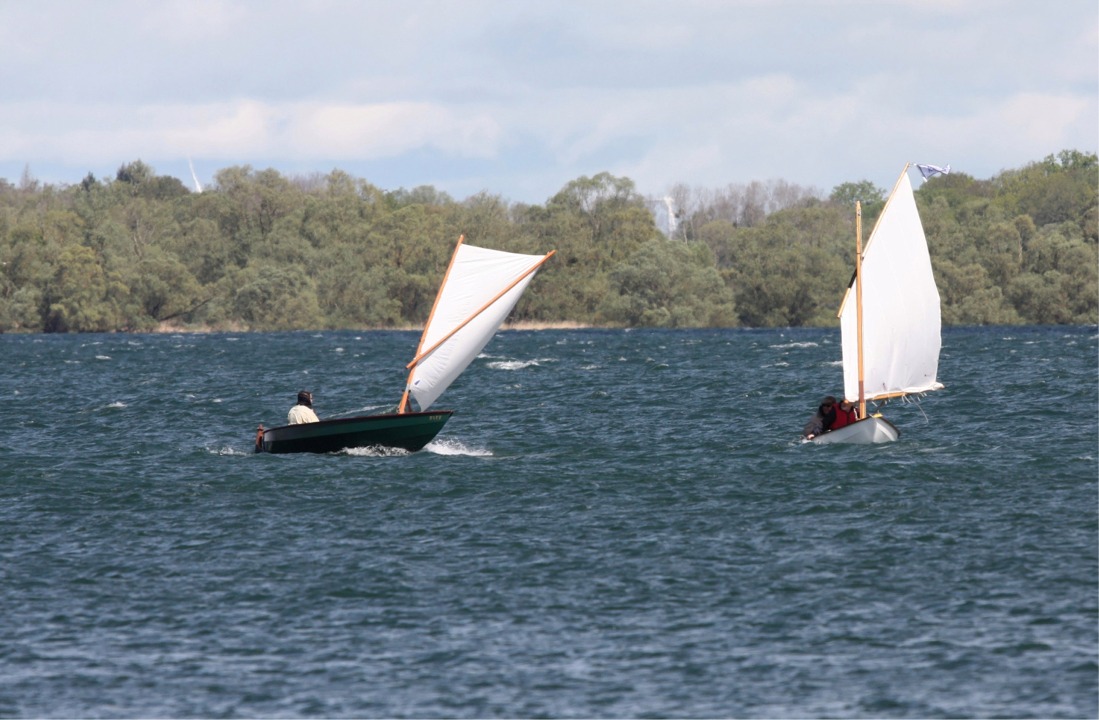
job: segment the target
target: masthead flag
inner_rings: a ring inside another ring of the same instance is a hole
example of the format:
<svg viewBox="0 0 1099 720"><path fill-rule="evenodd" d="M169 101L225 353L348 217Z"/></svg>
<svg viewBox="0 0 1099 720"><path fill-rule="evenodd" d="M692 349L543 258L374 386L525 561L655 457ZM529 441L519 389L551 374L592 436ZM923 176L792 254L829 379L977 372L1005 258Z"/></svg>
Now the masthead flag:
<svg viewBox="0 0 1099 720"><path fill-rule="evenodd" d="M925 180L936 175L942 174L943 175L949 174L950 170L950 166L940 167L935 165L925 164L917 164L916 166Z"/></svg>

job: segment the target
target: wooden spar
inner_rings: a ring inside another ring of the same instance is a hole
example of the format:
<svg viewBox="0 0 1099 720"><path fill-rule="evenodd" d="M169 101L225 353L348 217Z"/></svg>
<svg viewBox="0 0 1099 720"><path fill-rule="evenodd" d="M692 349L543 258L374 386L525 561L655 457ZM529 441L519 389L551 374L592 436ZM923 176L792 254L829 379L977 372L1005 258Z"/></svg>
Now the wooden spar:
<svg viewBox="0 0 1099 720"><path fill-rule="evenodd" d="M551 250L541 260L526 271L496 295L436 342L428 349L418 353L406 367L412 369L425 357L433 352L440 346L491 306L523 280L539 269L547 260L555 254L555 250ZM408 380L411 382L411 371Z"/></svg>
<svg viewBox="0 0 1099 720"><path fill-rule="evenodd" d="M866 405L864 385L863 319L862 291L863 287L861 266L862 262L862 223L861 202L856 200L856 268L855 273L856 295L857 337L858 387L858 417L861 419L866 417Z"/></svg>
<svg viewBox="0 0 1099 720"><path fill-rule="evenodd" d="M459 248L464 243L464 234L461 234L458 240L440 286L440 290L436 295L433 305L423 329L417 348L416 356L419 356L429 327L436 311L441 295L441 290L445 286L456 260ZM412 380L412 369L410 369L405 388L402 394L397 410L398 415L407 412L410 385ZM412 368L412 363L405 367Z"/></svg>

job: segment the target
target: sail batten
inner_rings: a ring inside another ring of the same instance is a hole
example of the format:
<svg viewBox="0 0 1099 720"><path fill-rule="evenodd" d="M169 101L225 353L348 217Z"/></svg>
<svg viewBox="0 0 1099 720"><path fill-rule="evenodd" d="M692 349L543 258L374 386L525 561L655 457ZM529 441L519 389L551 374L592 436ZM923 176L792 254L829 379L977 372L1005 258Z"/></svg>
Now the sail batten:
<svg viewBox="0 0 1099 720"><path fill-rule="evenodd" d="M409 377L407 390L415 399L422 410L426 410L462 372L480 352L500 327L519 299L540 265L551 255L525 255L459 244L435 303L435 308L422 336L419 350Z"/></svg>
<svg viewBox="0 0 1099 720"><path fill-rule="evenodd" d="M926 240L905 166L862 253L858 280L862 293L863 346L862 351L863 385L866 401L932 391L942 387L937 378L941 339L940 299L935 282ZM859 398L859 351L857 339L857 308L848 292L840 311L844 366L844 391L847 399Z"/></svg>

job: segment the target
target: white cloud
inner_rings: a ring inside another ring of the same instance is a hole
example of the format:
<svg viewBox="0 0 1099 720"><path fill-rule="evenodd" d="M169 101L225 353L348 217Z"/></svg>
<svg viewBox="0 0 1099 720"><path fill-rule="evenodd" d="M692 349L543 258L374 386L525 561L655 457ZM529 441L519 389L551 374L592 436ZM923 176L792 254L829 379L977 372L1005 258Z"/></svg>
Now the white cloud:
<svg viewBox="0 0 1099 720"><path fill-rule="evenodd" d="M0 69L0 177L17 178L26 164L45 181L76 182L91 168L113 168L137 158L187 176L186 157L202 158L204 168L246 164L298 172L338 167L375 183L432 184L454 195L485 190L539 203L573 178L605 170L633 177L641 191L658 195L674 183L712 187L773 177L824 189L858 178L889 184L905 160L949 161L956 169L982 178L1068 148L1096 151L1098 11L1093 2L891 2L687 1L671 5L645 0L555 4L478 0L465 2L312 0L306 3L216 0L145 2L118 0L89 4L46 1L0 4L0 42L9 60Z"/></svg>
<svg viewBox="0 0 1099 720"><path fill-rule="evenodd" d="M492 156L497 150L499 128L492 118L477 114L472 116L459 114L447 107L425 103L382 103L373 105L293 106L286 133L287 148L298 157L318 156L370 159L394 157L419 148L430 147L449 154L476 157Z"/></svg>

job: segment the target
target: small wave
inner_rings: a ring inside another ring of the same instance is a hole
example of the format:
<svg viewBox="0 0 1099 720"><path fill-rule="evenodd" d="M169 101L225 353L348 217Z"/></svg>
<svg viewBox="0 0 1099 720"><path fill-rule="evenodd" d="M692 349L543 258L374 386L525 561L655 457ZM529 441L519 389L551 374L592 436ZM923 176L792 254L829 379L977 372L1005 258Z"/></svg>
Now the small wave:
<svg viewBox="0 0 1099 720"><path fill-rule="evenodd" d="M106 407L111 408L123 408L128 407L126 403L120 401L116 401L111 403Z"/></svg>
<svg viewBox="0 0 1099 720"><path fill-rule="evenodd" d="M97 355L96 354L95 359L100 360L108 360L112 359L111 356L105 355Z"/></svg>
<svg viewBox="0 0 1099 720"><path fill-rule="evenodd" d="M793 342L784 344L770 345L769 347L773 349L781 349L804 348L818 347L819 343L811 341L803 341L801 342Z"/></svg>
<svg viewBox="0 0 1099 720"><path fill-rule="evenodd" d="M487 449L479 448L470 448L456 440L448 439L433 441L424 447L424 451L439 455L452 456L490 457L494 454Z"/></svg>
<svg viewBox="0 0 1099 720"><path fill-rule="evenodd" d="M541 364L536 360L523 361L515 360L508 361L497 361L488 363L489 368L501 370L518 370L533 366L538 366Z"/></svg>

